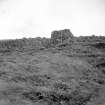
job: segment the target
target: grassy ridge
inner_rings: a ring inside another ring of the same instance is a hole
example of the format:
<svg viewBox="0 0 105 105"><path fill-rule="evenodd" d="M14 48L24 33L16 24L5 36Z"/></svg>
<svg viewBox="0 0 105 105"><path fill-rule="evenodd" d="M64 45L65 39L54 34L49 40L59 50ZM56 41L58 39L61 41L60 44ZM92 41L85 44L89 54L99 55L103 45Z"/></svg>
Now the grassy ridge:
<svg viewBox="0 0 105 105"><path fill-rule="evenodd" d="M1 41L0 44L0 105L105 105L105 45L104 41L105 37L100 36L100 37L95 36L77 37L73 36L72 39L60 41L55 39L55 37L53 38L54 42L53 44L52 41L51 37L50 39L44 38L36 38L12 40ZM61 36L57 38L61 40ZM59 34L62 35L62 32ZM67 33L69 32L68 30Z"/></svg>

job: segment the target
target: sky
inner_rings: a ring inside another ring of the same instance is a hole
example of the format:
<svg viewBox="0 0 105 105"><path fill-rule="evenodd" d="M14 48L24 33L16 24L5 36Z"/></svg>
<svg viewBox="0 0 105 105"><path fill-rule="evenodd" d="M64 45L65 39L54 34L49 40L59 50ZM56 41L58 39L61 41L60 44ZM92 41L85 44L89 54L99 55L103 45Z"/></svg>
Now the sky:
<svg viewBox="0 0 105 105"><path fill-rule="evenodd" d="M105 0L0 0L0 39L13 39L27 37L27 38L32 37L49 37L51 36L51 32L55 30L68 29L70 29L72 33L76 36L78 36L83 35L81 36L90 35L104 35L105 37Z"/></svg>

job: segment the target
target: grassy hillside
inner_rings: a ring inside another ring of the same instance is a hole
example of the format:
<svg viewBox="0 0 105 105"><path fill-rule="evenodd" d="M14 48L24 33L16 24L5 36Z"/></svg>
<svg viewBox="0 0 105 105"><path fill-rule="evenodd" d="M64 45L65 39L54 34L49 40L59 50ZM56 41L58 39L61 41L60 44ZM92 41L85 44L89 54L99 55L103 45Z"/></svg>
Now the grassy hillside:
<svg viewBox="0 0 105 105"><path fill-rule="evenodd" d="M77 37L73 36L69 30L62 30L57 32L53 32L54 36L53 34L50 39L46 38L36 38L12 40L8 40L0 41L0 105L105 105L105 41L104 43L105 37L89 36L81 37Z"/></svg>

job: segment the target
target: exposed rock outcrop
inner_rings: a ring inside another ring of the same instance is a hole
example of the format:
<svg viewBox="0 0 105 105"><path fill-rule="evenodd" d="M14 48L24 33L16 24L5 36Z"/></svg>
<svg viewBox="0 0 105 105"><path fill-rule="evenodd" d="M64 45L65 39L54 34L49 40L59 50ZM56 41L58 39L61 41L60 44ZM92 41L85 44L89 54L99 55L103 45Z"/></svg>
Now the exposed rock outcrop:
<svg viewBox="0 0 105 105"><path fill-rule="evenodd" d="M73 37L73 35L69 29L63 29L65 30L53 31L51 34L51 43L55 45L59 43L62 43L66 40L71 40Z"/></svg>

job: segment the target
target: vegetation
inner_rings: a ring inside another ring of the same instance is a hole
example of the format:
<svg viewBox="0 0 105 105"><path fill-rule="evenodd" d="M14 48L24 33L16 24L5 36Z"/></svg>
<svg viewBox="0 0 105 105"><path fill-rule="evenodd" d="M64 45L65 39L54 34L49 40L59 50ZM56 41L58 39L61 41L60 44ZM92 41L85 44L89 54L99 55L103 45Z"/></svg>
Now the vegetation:
<svg viewBox="0 0 105 105"><path fill-rule="evenodd" d="M94 36L96 35L88 36L84 36L76 37L72 34L70 30L65 29L58 31L53 31L50 38L39 38L41 37L33 38L27 38L12 40L4 40L0 41L0 105L105 105L105 41L104 43L105 37L103 36Z"/></svg>

